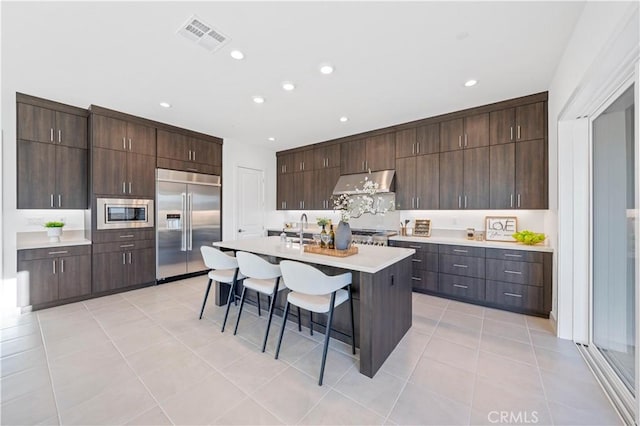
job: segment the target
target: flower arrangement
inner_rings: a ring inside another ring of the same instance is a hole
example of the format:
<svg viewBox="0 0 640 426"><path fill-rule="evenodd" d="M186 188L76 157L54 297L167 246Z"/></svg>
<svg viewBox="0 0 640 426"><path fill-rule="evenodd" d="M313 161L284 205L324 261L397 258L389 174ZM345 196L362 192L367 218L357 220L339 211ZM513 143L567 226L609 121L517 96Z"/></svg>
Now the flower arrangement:
<svg viewBox="0 0 640 426"><path fill-rule="evenodd" d="M317 225L321 227L323 227L329 224L330 222L331 221L327 218L317 218Z"/></svg>
<svg viewBox="0 0 640 426"><path fill-rule="evenodd" d="M376 196L379 186L379 184L365 177L363 184L362 189L355 188L356 195L342 194L333 198L333 209L340 211L342 222L348 222L352 218L358 218L367 213L375 215L376 214L384 215L390 208L383 206L383 197Z"/></svg>

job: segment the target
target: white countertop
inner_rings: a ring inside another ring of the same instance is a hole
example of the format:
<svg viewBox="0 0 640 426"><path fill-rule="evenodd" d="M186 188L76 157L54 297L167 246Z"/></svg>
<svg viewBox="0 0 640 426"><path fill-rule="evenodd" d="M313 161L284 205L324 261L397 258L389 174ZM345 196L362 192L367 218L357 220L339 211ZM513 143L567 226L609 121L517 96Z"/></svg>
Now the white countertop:
<svg viewBox="0 0 640 426"><path fill-rule="evenodd" d="M491 248L518 250L545 252L552 252L554 251L552 247L544 245L527 245L514 242L504 242L484 241L468 240L464 238L442 237L426 237L404 236L394 236L389 238L389 240L396 241L414 242L440 244L458 245L465 246Z"/></svg>
<svg viewBox="0 0 640 426"><path fill-rule="evenodd" d="M288 259L368 273L375 273L404 259L413 255L416 250L406 248L357 245L359 253L348 257L335 257L303 252L298 244L294 244L290 247L284 247L277 236L260 238L217 242L213 243L214 246L235 250L242 251Z"/></svg>
<svg viewBox="0 0 640 426"><path fill-rule="evenodd" d="M81 230L71 230L63 231L59 242L53 243L49 241L46 230L38 232L20 232L16 233L16 242L17 250L31 249L81 245L90 245L92 241L85 238L85 231Z"/></svg>

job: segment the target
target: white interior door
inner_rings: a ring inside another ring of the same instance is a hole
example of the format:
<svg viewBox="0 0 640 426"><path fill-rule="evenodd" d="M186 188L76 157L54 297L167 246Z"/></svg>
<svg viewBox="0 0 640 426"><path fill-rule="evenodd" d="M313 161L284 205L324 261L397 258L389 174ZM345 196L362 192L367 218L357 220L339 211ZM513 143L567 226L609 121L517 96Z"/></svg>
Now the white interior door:
<svg viewBox="0 0 640 426"><path fill-rule="evenodd" d="M264 172L260 170L242 167L239 166L237 170L238 181L237 190L236 229L236 239L244 239L260 237L264 236Z"/></svg>

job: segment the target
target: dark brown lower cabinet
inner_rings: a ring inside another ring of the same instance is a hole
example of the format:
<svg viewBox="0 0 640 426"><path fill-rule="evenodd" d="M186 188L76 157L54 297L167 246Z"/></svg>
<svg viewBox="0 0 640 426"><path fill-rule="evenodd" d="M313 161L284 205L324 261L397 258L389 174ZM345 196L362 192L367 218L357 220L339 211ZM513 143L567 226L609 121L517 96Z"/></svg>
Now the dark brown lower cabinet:
<svg viewBox="0 0 640 426"><path fill-rule="evenodd" d="M93 258L93 293L99 293L151 283L155 281L155 252L153 240L135 241L95 244Z"/></svg>
<svg viewBox="0 0 640 426"><path fill-rule="evenodd" d="M65 300L87 295L91 293L91 246L67 246L44 249L18 250L18 272L28 272L29 290L29 302L34 309L51 306Z"/></svg>
<svg viewBox="0 0 640 426"><path fill-rule="evenodd" d="M486 280L486 301L489 303L525 311L539 311L540 307L543 303L543 288L541 287L501 282L498 281Z"/></svg>
<svg viewBox="0 0 640 426"><path fill-rule="evenodd" d="M418 243L399 241L390 241L390 246L412 248L417 251L412 258L412 272L411 276L412 284L412 290L420 292L438 292L438 245L434 244Z"/></svg>
<svg viewBox="0 0 640 426"><path fill-rule="evenodd" d="M474 301L478 300L480 301L485 299L485 280L481 278L475 278L463 276L440 273L439 276L439 291L444 294Z"/></svg>

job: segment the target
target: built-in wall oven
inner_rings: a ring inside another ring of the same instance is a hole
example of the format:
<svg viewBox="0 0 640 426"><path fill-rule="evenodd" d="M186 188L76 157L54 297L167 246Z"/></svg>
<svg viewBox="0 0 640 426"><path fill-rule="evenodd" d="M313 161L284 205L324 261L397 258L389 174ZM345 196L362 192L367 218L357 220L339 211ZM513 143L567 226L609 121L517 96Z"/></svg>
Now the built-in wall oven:
<svg viewBox="0 0 640 426"><path fill-rule="evenodd" d="M154 201L150 199L127 199L97 198L97 216L96 221L98 230L153 227L155 214L154 209Z"/></svg>

